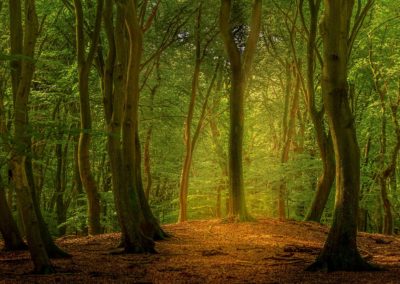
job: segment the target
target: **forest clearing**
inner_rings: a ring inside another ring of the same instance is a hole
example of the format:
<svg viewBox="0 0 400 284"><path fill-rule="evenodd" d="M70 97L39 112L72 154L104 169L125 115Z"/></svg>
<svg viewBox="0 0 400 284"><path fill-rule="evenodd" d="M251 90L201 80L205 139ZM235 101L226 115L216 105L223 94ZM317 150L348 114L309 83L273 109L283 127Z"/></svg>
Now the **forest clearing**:
<svg viewBox="0 0 400 284"><path fill-rule="evenodd" d="M41 282L96 282L280 283L364 283L399 283L400 182L400 7L396 0L0 0L0 93L0 281Z"/></svg>
<svg viewBox="0 0 400 284"><path fill-rule="evenodd" d="M73 255L73 259L57 260L53 261L58 273L50 276L31 275L32 266L27 252L11 252L0 255L1 270L0 277L5 283L21 282L26 283L120 283L366 283L398 283L400 270L400 238L375 234L359 233L359 247L363 256L386 269L378 272L321 272L317 273L304 271L307 266L311 264L322 247L328 228L312 222L279 221L272 219L264 219L254 223L224 224L220 220L200 221L192 221L180 224L165 225L165 230L174 236L169 240L158 242L156 246L157 254L110 255L109 253L118 243L118 234L110 234L88 237L67 236L57 240L57 244L66 249Z"/></svg>

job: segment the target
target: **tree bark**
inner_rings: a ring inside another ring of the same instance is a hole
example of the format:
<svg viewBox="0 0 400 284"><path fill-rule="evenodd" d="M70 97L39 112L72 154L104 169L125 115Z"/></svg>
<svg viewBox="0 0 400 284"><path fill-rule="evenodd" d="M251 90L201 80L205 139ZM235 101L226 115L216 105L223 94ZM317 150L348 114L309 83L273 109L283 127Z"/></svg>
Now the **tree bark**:
<svg viewBox="0 0 400 284"><path fill-rule="evenodd" d="M152 215L145 196L142 184L140 162L141 162L140 145L138 135L138 110L140 62L142 51L142 30L137 19L137 4L132 0L122 3L117 3L117 11L114 28L112 10L114 1L106 0L106 6L104 15L104 24L109 45L109 49L102 79L107 126L109 132L107 149L109 154L114 196L117 212L122 233L121 242L122 252L131 253L154 252L154 246L153 237L162 231L155 219L149 219L149 215Z"/></svg>
<svg viewBox="0 0 400 284"><path fill-rule="evenodd" d="M289 161L289 156L290 150L295 133L295 126L296 116L299 106L300 83L300 79L299 74L294 74L296 77L296 81L294 89L292 87L290 81L292 80L287 78L288 83L287 94L288 101L287 102L287 108L290 104L290 110L288 114L289 121L284 123L284 129L285 129L283 137L284 138L280 161L282 165ZM280 220L285 220L286 218L287 185L286 184L286 180L282 180L279 185L278 208L278 214ZM290 95L293 92L291 104L289 101ZM288 72L291 73L292 71L289 64ZM288 120L285 113L284 121ZM288 73L288 78L292 75Z"/></svg>
<svg viewBox="0 0 400 284"><path fill-rule="evenodd" d="M221 177L219 182L216 188L217 193L216 208L216 218L222 218L222 193L227 189L228 171L227 155L226 154L221 143L220 138L221 135L217 124L217 120L215 114L211 114L210 121L210 126L212 138L213 143L216 150L217 157L219 166L221 171Z"/></svg>
<svg viewBox="0 0 400 284"><path fill-rule="evenodd" d="M102 231L100 220L101 209L97 183L94 178L92 172L89 151L90 153L91 133L92 125L89 92L89 76L94 57L94 53L97 48L101 26L101 18L103 7L103 0L97 0L97 7L95 25L94 30L92 34L90 50L86 58L86 50L84 32L84 18L82 4L81 0L74 0L76 23L76 37L79 83L81 131L78 145L79 170L83 186L87 194L88 204L88 226L90 235L100 234Z"/></svg>
<svg viewBox="0 0 400 284"><path fill-rule="evenodd" d="M184 127L184 141L185 149L184 160L181 175L180 181L179 202L179 210L178 223L187 221L187 204L189 181L189 177L192 161L192 155L194 146L193 144L191 130L196 101L199 85L200 69L202 61L201 54L201 41L200 37L201 27L201 13L202 7L200 5L196 22L195 35L195 48L196 46L195 55L195 61L194 70L192 78L191 93L190 102L188 108L188 112L185 120Z"/></svg>
<svg viewBox="0 0 400 284"><path fill-rule="evenodd" d="M22 33L21 3L20 0L14 0L10 2L10 20L13 25L10 27L11 31L11 42L15 44L18 40L18 45L22 46L20 53L30 58L30 60L25 60L18 64L20 68L19 72L12 72L13 83L15 83L14 89L14 137L15 147L13 148L11 161L12 169L12 177L16 192L18 205L21 211L30 252L34 265L34 271L37 273L51 273L55 271L52 266L44 244L39 226L39 222L35 208L32 191L28 182L28 176L26 172L26 157L28 153L30 145L30 135L28 129L28 101L32 79L34 72L34 64L33 60L38 30L38 23L34 0L24 0L25 29ZM17 15L18 22L13 22L12 15ZM17 54L18 50L12 49L11 54Z"/></svg>
<svg viewBox="0 0 400 284"><path fill-rule="evenodd" d="M314 126L316 139L318 145L323 167L322 173L318 180L315 194L310 208L305 219L307 221L311 221L320 222L324 210L329 197L335 176L335 168L334 151L330 133L325 131L324 120L324 109L318 110L315 101L315 69L317 48L316 44L317 36L317 28L319 17L319 13L322 0L308 0L310 13L310 23L307 41L307 80L305 96L305 100L309 115ZM300 1L300 9L302 17L303 1ZM305 19L302 18L305 29Z"/></svg>
<svg viewBox="0 0 400 284"><path fill-rule="evenodd" d="M246 206L243 177L243 167L242 162L244 123L244 96L253 58L255 53L260 31L262 8L262 0L254 0L250 26L250 32L243 55L236 44L233 37L230 23L232 0L221 0L220 17L219 16L220 26L220 31L230 63L231 73L230 112L229 156L230 203L230 209L229 218L238 221L245 221L251 219L248 213Z"/></svg>
<svg viewBox="0 0 400 284"><path fill-rule="evenodd" d="M321 25L321 32L323 40L323 57L324 61L322 82L323 100L332 136L336 163L336 199L332 226L322 250L316 261L307 269L312 270L326 270L330 271L345 270L349 271L356 270L371 270L372 266L362 259L357 247L357 229L360 177L360 153L357 141L353 115L350 107L348 95L347 70L348 60L350 53L350 26L353 8L355 0L324 0L324 16Z"/></svg>
<svg viewBox="0 0 400 284"><path fill-rule="evenodd" d="M14 220L10 209L7 203L6 195L4 189L3 185L0 179L0 232L3 237L4 241L4 248L6 251L25 250L28 248L24 242L18 229L17 225Z"/></svg>

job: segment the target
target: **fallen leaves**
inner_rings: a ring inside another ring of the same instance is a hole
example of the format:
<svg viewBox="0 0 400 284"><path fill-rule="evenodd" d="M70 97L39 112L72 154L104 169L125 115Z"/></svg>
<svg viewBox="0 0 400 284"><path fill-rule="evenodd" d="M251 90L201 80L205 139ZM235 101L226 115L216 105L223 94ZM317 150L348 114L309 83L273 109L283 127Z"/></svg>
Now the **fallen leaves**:
<svg viewBox="0 0 400 284"><path fill-rule="evenodd" d="M118 245L120 238L119 234L111 234L88 237L66 236L56 242L74 256L71 260L53 260L58 274L47 276L31 275L32 265L27 252L0 252L0 280L7 283L22 282L53 283L121 283L244 283L398 283L398 276L400 272L400 240L396 237L361 233L359 237L359 245L361 253L378 264L387 267L387 271L368 273L353 272L317 273L304 272L304 269L313 262L323 245L328 228L315 223L293 222L284 222L272 219L267 219L249 223L222 223L216 220L187 222L183 224L165 225L164 229L173 235L172 239L156 243L158 254L130 255L112 255L107 253Z"/></svg>

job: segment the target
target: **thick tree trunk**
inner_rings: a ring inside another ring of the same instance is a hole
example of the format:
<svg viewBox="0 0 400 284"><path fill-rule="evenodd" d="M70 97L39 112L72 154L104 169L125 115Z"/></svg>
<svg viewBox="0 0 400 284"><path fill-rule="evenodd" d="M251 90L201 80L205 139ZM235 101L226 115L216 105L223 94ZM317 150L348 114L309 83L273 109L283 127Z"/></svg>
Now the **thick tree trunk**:
<svg viewBox="0 0 400 284"><path fill-rule="evenodd" d="M12 171L12 177L17 197L17 201L23 220L26 231L26 235L31 255L34 265L35 272L40 273L51 273L54 271L45 248L40 229L40 221L38 219L34 196L34 191L30 187L28 180L29 177L26 171L26 157L30 148L30 138L28 128L28 101L32 79L34 72L34 64L33 60L25 60L20 63L20 69L18 73L12 73L13 81L16 84L13 89L14 107L14 142L16 146L13 148L11 161ZM33 59L38 29L38 24L34 0L25 0L24 12L25 16L25 29L22 34L21 5L19 0L10 1L11 39L12 45L19 41L21 46L23 46L22 50L16 50L12 48L11 54L22 54ZM13 15L17 17L18 21L14 22Z"/></svg>
<svg viewBox="0 0 400 284"><path fill-rule="evenodd" d="M321 31L323 39L323 54L324 60L322 84L324 104L332 137L336 161L336 198L333 222L324 246L315 263L310 266L308 270L326 270L330 271L343 270L368 270L373 268L361 256L357 247L357 229L360 177L360 153L357 141L353 115L350 108L348 96L347 68L349 49L350 26L354 0L325 0L325 6L324 17L321 23Z"/></svg>
<svg viewBox="0 0 400 284"><path fill-rule="evenodd" d="M326 132L323 118L324 114L323 110L317 110L315 94L315 80L316 52L317 28L319 17L319 13L322 0L309 0L310 22L309 31L307 41L307 80L305 96L305 100L309 115L314 126L316 139L318 145L323 167L322 173L318 180L315 194L310 208L305 219L307 221L311 221L320 222L324 210L331 191L335 176L335 169L334 150L330 134ZM300 1L300 5L299 9L303 9L302 5L303 1ZM301 13L302 17L304 16L302 11ZM305 25L305 21L303 17L303 22Z"/></svg>
<svg viewBox="0 0 400 284"><path fill-rule="evenodd" d="M126 174L125 178L126 182L126 198L131 197L129 216L134 216L135 220L132 222L128 220L124 220L128 228L128 232L123 241L130 246L134 245L136 251L138 248L140 252L145 251L154 252L154 242L147 236L143 234L140 226L140 222L146 219L143 212L143 207L147 201L144 196L143 187L138 187L141 183L141 174L140 163L141 159L139 139L137 139L138 131L138 113L140 89L139 84L140 65L143 45L143 35L137 14L137 5L133 0L129 0L125 8L127 13L124 15L128 36L128 43L129 53L126 78L127 82L127 91L124 104L125 108L122 119L122 138L123 170ZM118 10L123 9L119 5Z"/></svg>
<svg viewBox="0 0 400 284"><path fill-rule="evenodd" d="M4 241L4 249L8 251L23 250L27 249L27 245L24 242L22 238L18 229L17 225L14 220L10 209L7 203L6 196L2 182L0 177L0 232L3 237Z"/></svg>
<svg viewBox="0 0 400 284"><path fill-rule="evenodd" d="M12 161L13 176L17 197L18 206L20 207L26 231L26 236L34 266L34 270L36 273L45 274L54 272L54 271L42 239L41 233L38 225L39 221L36 214L32 200L28 182L25 171L24 160L23 162L24 157L15 155Z"/></svg>
<svg viewBox="0 0 400 284"><path fill-rule="evenodd" d="M137 139L139 87L139 70L142 48L142 32L137 19L137 6L132 0L117 6L116 26L114 31L112 12L113 3L111 0L106 0L106 6L104 16L105 28L109 45L109 50L104 71L103 82L103 87L107 126L109 133L107 146L112 174L112 180L115 203L122 233L121 241L122 252L131 253L154 252L154 241L144 234L141 228L141 222L145 219L143 211L142 202L146 200L143 189L138 188L141 183L140 168L141 155L140 154L140 145Z"/></svg>
<svg viewBox="0 0 400 284"><path fill-rule="evenodd" d="M140 158L136 160L136 173L138 182L137 187L143 218L140 226L143 232L146 236L151 238L154 240L162 240L168 238L169 236L161 227L158 220L154 216L150 207L148 199L146 198L141 174L141 160ZM141 157L141 150L140 143L139 134L140 133L136 132L136 157Z"/></svg>

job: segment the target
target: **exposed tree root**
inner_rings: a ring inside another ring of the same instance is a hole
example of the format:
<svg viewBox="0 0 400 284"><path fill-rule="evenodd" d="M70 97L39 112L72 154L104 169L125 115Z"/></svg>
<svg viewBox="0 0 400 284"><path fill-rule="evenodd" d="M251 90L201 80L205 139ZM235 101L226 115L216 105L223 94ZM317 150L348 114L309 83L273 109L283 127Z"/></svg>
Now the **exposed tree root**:
<svg viewBox="0 0 400 284"><path fill-rule="evenodd" d="M327 254L322 252L315 262L306 268L306 271L316 272L317 271L324 271L328 272L339 271L380 271L383 269L376 265L369 263L360 256L358 252L353 253L337 254Z"/></svg>

